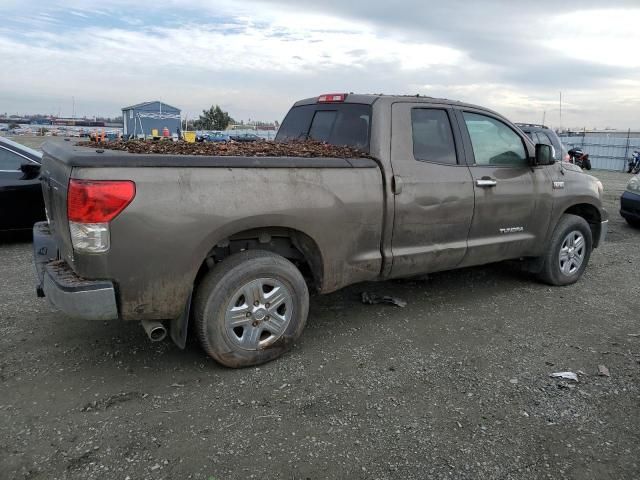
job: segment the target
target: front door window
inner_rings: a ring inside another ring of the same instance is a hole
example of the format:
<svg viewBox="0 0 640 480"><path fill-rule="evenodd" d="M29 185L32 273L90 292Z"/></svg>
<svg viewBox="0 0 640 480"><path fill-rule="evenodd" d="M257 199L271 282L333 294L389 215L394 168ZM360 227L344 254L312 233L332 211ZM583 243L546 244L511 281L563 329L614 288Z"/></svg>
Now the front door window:
<svg viewBox="0 0 640 480"><path fill-rule="evenodd" d="M464 112L464 119L471 139L476 166L528 166L528 161L524 144L520 136L504 123L491 117L474 113Z"/></svg>

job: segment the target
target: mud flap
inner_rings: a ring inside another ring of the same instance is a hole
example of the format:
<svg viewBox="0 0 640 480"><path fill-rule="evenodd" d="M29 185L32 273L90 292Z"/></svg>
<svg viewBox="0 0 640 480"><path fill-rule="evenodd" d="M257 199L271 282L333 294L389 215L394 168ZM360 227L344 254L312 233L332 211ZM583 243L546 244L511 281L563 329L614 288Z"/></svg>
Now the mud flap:
<svg viewBox="0 0 640 480"><path fill-rule="evenodd" d="M190 293L186 303L185 308L182 314L170 322L170 335L172 340L179 348L183 350L185 349L187 337L191 303L192 299L192 291Z"/></svg>

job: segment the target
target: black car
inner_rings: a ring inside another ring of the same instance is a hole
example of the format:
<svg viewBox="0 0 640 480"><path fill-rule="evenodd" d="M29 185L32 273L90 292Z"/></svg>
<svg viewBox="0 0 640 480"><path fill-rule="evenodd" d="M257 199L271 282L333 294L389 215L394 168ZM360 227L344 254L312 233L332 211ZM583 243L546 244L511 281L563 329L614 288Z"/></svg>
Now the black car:
<svg viewBox="0 0 640 480"><path fill-rule="evenodd" d="M631 226L638 228L640 228L640 173L630 179L625 191L621 197L621 206L620 213Z"/></svg>
<svg viewBox="0 0 640 480"><path fill-rule="evenodd" d="M230 135L230 139L234 141L241 142L251 142L260 141L263 139L257 135L250 133L242 133L244 134Z"/></svg>
<svg viewBox="0 0 640 480"><path fill-rule="evenodd" d="M535 144L539 143L549 145L552 147L554 159L559 162L562 161L568 161L568 153L555 131L544 125L523 123L515 123Z"/></svg>
<svg viewBox="0 0 640 480"><path fill-rule="evenodd" d="M41 153L0 136L0 231L31 229L33 224L46 218L41 185L39 180L40 175Z"/></svg>

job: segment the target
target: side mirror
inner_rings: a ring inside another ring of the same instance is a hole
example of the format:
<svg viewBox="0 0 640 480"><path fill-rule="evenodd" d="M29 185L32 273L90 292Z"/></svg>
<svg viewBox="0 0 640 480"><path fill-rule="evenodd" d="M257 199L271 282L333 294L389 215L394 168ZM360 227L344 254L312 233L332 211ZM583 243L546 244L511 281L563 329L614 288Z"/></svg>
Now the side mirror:
<svg viewBox="0 0 640 480"><path fill-rule="evenodd" d="M28 180L36 177L39 175L41 167L39 164L32 162L26 162L21 165L20 169L24 174L24 179Z"/></svg>
<svg viewBox="0 0 640 480"><path fill-rule="evenodd" d="M552 147L548 145L539 143L535 145L535 165L541 166L552 165L555 161L553 154Z"/></svg>

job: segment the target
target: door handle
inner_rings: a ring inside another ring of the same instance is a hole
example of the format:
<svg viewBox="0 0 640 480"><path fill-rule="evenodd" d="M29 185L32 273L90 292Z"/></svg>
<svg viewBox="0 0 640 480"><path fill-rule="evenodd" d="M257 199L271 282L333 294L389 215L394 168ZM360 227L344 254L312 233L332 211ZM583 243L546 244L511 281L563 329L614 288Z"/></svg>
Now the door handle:
<svg viewBox="0 0 640 480"><path fill-rule="evenodd" d="M401 176L393 175L392 180L392 184L393 192L395 195L399 195L402 191L403 183Z"/></svg>
<svg viewBox="0 0 640 480"><path fill-rule="evenodd" d="M480 187L494 187L497 185L497 181L488 177L484 177L476 180L476 185Z"/></svg>

